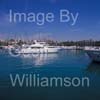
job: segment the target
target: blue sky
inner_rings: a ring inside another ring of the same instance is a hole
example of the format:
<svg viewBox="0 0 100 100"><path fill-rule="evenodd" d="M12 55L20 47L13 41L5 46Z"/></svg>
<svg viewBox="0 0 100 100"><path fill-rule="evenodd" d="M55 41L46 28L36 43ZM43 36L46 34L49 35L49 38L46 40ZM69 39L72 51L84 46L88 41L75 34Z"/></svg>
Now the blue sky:
<svg viewBox="0 0 100 100"><path fill-rule="evenodd" d="M0 38L20 37L22 37L26 39L36 38L40 37L43 38L47 38L59 40L80 40L89 39L100 40L100 1L98 0L0 0ZM44 25L40 26L39 26L34 23L9 23L9 10L11 9L15 12L22 12L27 13L32 12L36 13L41 12L46 13L51 12L55 14L56 18L54 22L52 23L45 23ZM58 18L59 20L59 10L61 10L62 9L66 9L75 14L77 11L79 14L79 16L76 24L73 26L70 25L70 21L69 23L59 23Z"/></svg>

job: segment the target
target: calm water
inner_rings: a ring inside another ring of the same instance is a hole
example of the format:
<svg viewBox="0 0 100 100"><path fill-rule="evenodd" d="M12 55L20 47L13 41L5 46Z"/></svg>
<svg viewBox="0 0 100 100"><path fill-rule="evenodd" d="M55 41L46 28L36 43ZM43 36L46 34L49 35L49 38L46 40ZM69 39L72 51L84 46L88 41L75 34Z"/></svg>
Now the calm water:
<svg viewBox="0 0 100 100"><path fill-rule="evenodd" d="M31 55L22 55L18 57L13 57L8 54L3 53L5 52L0 52L0 100L31 100L29 99L36 100L99 100L100 98L100 64L92 63L88 56L82 51L68 50L63 50L65 51L62 51L57 54L43 54L37 55L39 54ZM80 77L78 78L87 77L90 79L90 86L88 87L80 87L82 86L76 87L44 87L46 88L40 87L17 87L13 87L11 86L11 82L9 76L10 73L15 74L17 73L21 75L21 74L26 73L26 74L31 73L35 73L40 75L41 77L44 76L48 77L52 76L56 76L65 77L65 76L70 77Z"/></svg>

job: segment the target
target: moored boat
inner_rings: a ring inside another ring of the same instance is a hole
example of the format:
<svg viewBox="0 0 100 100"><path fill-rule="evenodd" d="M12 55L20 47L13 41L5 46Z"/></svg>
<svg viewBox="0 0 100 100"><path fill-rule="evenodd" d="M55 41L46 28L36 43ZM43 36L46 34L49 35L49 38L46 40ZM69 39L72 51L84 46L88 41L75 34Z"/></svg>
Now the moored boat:
<svg viewBox="0 0 100 100"><path fill-rule="evenodd" d="M96 62L100 62L100 47L94 47L88 48L90 47L86 48L85 49L85 50L88 55L92 60L92 61Z"/></svg>
<svg viewBox="0 0 100 100"><path fill-rule="evenodd" d="M56 53L61 49L55 46L51 46L45 42L37 42L35 39L34 44L28 45L23 45L22 48L21 48L16 52L19 53L24 54L37 53Z"/></svg>

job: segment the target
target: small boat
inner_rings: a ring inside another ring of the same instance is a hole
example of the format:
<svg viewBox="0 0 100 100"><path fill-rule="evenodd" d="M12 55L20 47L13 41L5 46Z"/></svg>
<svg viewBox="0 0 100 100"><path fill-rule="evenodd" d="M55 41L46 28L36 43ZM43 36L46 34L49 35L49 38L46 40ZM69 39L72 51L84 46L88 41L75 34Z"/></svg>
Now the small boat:
<svg viewBox="0 0 100 100"><path fill-rule="evenodd" d="M35 39L34 44L28 45L22 45L22 46L18 51L17 49L17 53L24 54L38 53L56 53L61 49L59 47L55 46L51 46L45 42L37 42Z"/></svg>
<svg viewBox="0 0 100 100"><path fill-rule="evenodd" d="M92 61L96 62L100 62L100 47L90 47L92 48L89 47L87 48L85 48L85 50L88 55L92 60Z"/></svg>

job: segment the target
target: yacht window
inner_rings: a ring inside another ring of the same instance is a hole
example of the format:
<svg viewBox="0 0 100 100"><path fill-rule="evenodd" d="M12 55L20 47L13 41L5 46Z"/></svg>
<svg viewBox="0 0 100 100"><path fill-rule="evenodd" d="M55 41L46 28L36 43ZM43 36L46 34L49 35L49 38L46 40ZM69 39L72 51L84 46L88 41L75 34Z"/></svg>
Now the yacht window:
<svg viewBox="0 0 100 100"><path fill-rule="evenodd" d="M54 47L47 47L50 48L56 48Z"/></svg>
<svg viewBox="0 0 100 100"><path fill-rule="evenodd" d="M31 47L31 49L39 49L43 47L41 47Z"/></svg>

